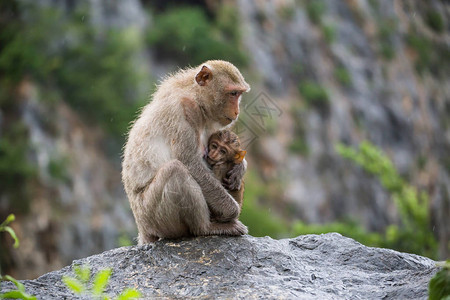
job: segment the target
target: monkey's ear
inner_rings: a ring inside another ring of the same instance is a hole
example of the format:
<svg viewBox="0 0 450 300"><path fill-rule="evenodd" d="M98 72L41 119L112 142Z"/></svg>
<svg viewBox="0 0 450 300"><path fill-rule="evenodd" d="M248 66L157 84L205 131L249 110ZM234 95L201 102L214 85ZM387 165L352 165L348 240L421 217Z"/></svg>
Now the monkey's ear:
<svg viewBox="0 0 450 300"><path fill-rule="evenodd" d="M237 164L241 163L243 160L247 152L244 150L240 150L237 154L236 152L234 159L235 159L234 163Z"/></svg>
<svg viewBox="0 0 450 300"><path fill-rule="evenodd" d="M195 79L197 83L201 86L205 86L206 84L212 80L213 76L211 70L205 65L204 65L201 70L196 76Z"/></svg>

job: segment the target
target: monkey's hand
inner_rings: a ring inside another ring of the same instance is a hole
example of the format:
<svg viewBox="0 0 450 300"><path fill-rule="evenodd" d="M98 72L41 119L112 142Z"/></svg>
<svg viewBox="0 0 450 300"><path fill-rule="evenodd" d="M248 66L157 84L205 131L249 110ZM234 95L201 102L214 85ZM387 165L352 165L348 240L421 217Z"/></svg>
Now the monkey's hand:
<svg viewBox="0 0 450 300"><path fill-rule="evenodd" d="M232 169L228 171L226 175L223 179L222 184L227 190L231 191L235 191L240 189L243 176L246 170L246 167L244 163L240 163L235 165L234 165Z"/></svg>

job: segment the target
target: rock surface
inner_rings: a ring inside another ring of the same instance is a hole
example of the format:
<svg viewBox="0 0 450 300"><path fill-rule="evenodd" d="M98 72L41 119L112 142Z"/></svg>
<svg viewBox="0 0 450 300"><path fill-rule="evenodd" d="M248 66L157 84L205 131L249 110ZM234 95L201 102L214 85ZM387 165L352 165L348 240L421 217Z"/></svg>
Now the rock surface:
<svg viewBox="0 0 450 300"><path fill-rule="evenodd" d="M41 299L73 299L74 295L66 289L61 280L62 275L73 275L72 266L80 264L89 264L94 272L106 268L113 268L113 273L105 292L112 296L117 295L127 287L132 287L141 291L144 298L158 297L172 299L191 297L218 299L240 299L245 298L276 299L426 299L428 282L437 270L434 261L417 255L402 253L387 249L371 248L335 233L320 235L305 235L292 239L274 240L268 237L258 238L247 236L237 238L229 237L202 237L177 241L160 241L152 245L124 247L112 250L76 261L61 270L48 273L34 280L24 280L25 290ZM12 284L2 282L1 291L12 289Z"/></svg>

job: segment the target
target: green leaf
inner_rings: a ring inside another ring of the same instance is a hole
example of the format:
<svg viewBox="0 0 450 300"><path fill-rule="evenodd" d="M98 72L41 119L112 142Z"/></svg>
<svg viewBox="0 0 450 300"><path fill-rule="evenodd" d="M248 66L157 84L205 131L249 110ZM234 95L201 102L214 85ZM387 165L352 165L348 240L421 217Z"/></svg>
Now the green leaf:
<svg viewBox="0 0 450 300"><path fill-rule="evenodd" d="M34 300L38 299L34 296L27 294L27 293L16 290L14 291L9 291L3 294L0 294L0 299L17 299L30 300Z"/></svg>
<svg viewBox="0 0 450 300"><path fill-rule="evenodd" d="M79 294L85 290L85 288L83 284L77 279L69 276L64 276L63 275L62 280L67 287L75 293Z"/></svg>
<svg viewBox="0 0 450 300"><path fill-rule="evenodd" d="M103 292L107 284L112 273L112 269L108 268L109 269L100 270L96 275L94 279L92 290L93 295L101 295Z"/></svg>
<svg viewBox="0 0 450 300"><path fill-rule="evenodd" d="M14 248L18 248L19 246L19 240L16 235L16 234L12 228L8 226L6 226L2 229L5 231L9 233L14 240L15 241L13 246Z"/></svg>
<svg viewBox="0 0 450 300"><path fill-rule="evenodd" d="M73 267L73 270L79 280L85 284L89 281L91 275L90 268L88 265L80 266L81 265L77 265Z"/></svg>
<svg viewBox="0 0 450 300"><path fill-rule="evenodd" d="M8 298L17 299L22 299L22 292L21 292L17 290L12 290L14 291L9 291L3 294L0 294L0 299Z"/></svg>
<svg viewBox="0 0 450 300"><path fill-rule="evenodd" d="M19 291L10 291L0 294L0 299L9 298L16 299L20 299L21 297L21 292Z"/></svg>
<svg viewBox="0 0 450 300"><path fill-rule="evenodd" d="M32 300L36 300L36 297L25 292L25 288L24 285L12 277L8 275L5 275L2 279L10 281L14 283L18 289L18 290L9 291L5 293L0 294L0 299L8 298L17 299Z"/></svg>
<svg viewBox="0 0 450 300"><path fill-rule="evenodd" d="M441 300L450 297L450 265L448 260L443 268L430 280L429 285L429 300Z"/></svg>
<svg viewBox="0 0 450 300"><path fill-rule="evenodd" d="M15 220L15 216L14 214L10 214L6 219L0 226L0 228L1 228L9 224L10 223Z"/></svg>
<svg viewBox="0 0 450 300"><path fill-rule="evenodd" d="M25 289L24 285L14 278L8 275L5 275L4 278L5 279L14 283L18 289L19 291L24 292L25 290Z"/></svg>
<svg viewBox="0 0 450 300"><path fill-rule="evenodd" d="M135 289L127 288L117 297L117 300L124 300L140 298L141 297L141 293Z"/></svg>

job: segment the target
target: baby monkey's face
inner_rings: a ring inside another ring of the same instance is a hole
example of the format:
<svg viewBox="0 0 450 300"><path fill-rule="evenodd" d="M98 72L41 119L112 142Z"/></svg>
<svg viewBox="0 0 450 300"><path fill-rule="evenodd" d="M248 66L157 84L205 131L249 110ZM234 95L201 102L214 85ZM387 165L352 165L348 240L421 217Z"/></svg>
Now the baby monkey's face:
<svg viewBox="0 0 450 300"><path fill-rule="evenodd" d="M208 150L207 161L211 166L229 161L231 161L233 157L234 152L227 143L223 143L223 142L217 139L211 139L211 140L208 146Z"/></svg>
<svg viewBox="0 0 450 300"><path fill-rule="evenodd" d="M210 137L208 145L208 151L206 159L208 164L212 167L218 165L225 163L233 163L238 164L242 162L246 154L246 150L241 150L238 136L230 131L225 130L220 132L215 133Z"/></svg>

